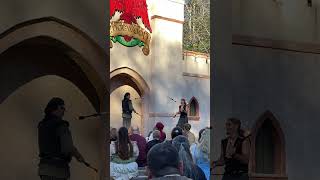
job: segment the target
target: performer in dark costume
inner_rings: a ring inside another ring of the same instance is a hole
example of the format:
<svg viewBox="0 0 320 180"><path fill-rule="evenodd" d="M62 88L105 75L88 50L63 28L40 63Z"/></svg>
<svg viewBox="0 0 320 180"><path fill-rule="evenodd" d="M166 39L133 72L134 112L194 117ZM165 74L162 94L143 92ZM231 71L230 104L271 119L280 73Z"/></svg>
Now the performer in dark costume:
<svg viewBox="0 0 320 180"><path fill-rule="evenodd" d="M132 112L134 112L139 115L133 107L132 102L130 99L130 93L126 92L128 93L125 93L124 98L122 101L122 112L123 122L123 126L127 128L128 130L131 126Z"/></svg>
<svg viewBox="0 0 320 180"><path fill-rule="evenodd" d="M241 130L241 123L239 119L233 118L229 118L226 123L227 138L221 141L221 155L219 160L213 162L213 168L217 166L225 166L225 172L223 176L222 180L249 180L248 173L249 154L250 144L250 140L245 134L243 130Z"/></svg>
<svg viewBox="0 0 320 180"><path fill-rule="evenodd" d="M72 137L68 121L63 120L65 110L64 101L60 98L52 98L47 105L45 109L45 116L43 120L39 122L38 129L38 139L39 147L40 155L39 153L40 161L38 171L41 180L66 180L70 178L70 171L69 164L74 156L80 163L86 163L83 157L76 148L73 143Z"/></svg>
<svg viewBox="0 0 320 180"><path fill-rule="evenodd" d="M188 106L185 100L186 99L181 99L181 105L179 107L179 111L173 116L175 119L176 115L180 114L180 116L178 122L176 126L180 127L182 130L184 126L184 124L188 123Z"/></svg>

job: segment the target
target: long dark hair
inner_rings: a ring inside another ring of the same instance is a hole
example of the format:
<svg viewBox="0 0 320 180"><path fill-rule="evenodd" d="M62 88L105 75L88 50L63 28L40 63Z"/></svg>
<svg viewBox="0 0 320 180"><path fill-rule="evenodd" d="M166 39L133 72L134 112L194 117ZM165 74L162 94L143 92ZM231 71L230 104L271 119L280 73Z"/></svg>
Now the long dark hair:
<svg viewBox="0 0 320 180"><path fill-rule="evenodd" d="M203 131L204 132L206 128L204 128L199 131L199 136L198 140L199 142L202 136Z"/></svg>
<svg viewBox="0 0 320 180"><path fill-rule="evenodd" d="M184 98L180 99L184 102L183 107L182 105L178 106L183 108L181 110L179 107L179 111L184 112L182 111L186 111L187 102L186 101Z"/></svg>
<svg viewBox="0 0 320 180"><path fill-rule="evenodd" d="M117 153L120 158L124 160L126 160L133 156L133 150L131 141L130 141L127 128L123 127L121 127L118 132L118 141L117 146L119 147L116 147Z"/></svg>
<svg viewBox="0 0 320 180"><path fill-rule="evenodd" d="M241 129L241 121L238 119L233 117L231 118L227 119L233 123L233 124L238 125L238 130L237 130L240 137L245 137L245 133L243 129Z"/></svg>

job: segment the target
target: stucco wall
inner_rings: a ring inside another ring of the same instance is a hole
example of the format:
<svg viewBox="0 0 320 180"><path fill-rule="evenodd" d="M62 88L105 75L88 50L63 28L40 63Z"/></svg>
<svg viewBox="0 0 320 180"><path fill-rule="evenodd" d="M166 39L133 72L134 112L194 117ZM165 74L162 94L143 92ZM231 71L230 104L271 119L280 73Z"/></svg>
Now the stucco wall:
<svg viewBox="0 0 320 180"><path fill-rule="evenodd" d="M233 33L236 34L248 35L281 40L289 40L301 42L320 42L320 37L319 30L320 26L319 19L319 12L317 9L319 8L320 2L316 0L313 0L313 7L307 7L307 0L269 0L265 1L247 0L232 0L232 25Z"/></svg>
<svg viewBox="0 0 320 180"><path fill-rule="evenodd" d="M62 0L50 1L46 1L44 2L36 0L23 1L15 0L1 2L0 12L3 14L0 18L0 33L15 25L22 22L43 17L52 16L65 21L71 24L87 34L98 43L101 47L107 50L105 38L106 38L106 29L107 23L106 19L107 15L106 7L109 5L109 1L96 0L92 1L84 0L70 0L66 1Z"/></svg>
<svg viewBox="0 0 320 180"><path fill-rule="evenodd" d="M0 10L3 14L0 18L0 34L5 35L0 38L0 49L1 53L17 43L31 37L40 35L50 36L47 40L36 42L37 46L33 47L29 42L29 53L24 54L24 51L12 53L18 55L5 59L3 54L0 55L2 71L0 81L6 86L1 86L1 96L0 113L3 118L2 123L8 126L2 126L1 135L2 141L7 143L7 148L1 148L1 158L4 162L0 175L0 179L38 179L36 172L38 160L37 133L37 123L42 119L44 107L51 96L60 96L66 99L67 106L66 119L70 121L75 143L90 163L104 172L106 162L103 162L106 157L102 157L106 150L102 143L106 132L100 128L104 126L99 119L90 119L78 122L76 118L81 115L87 115L93 113L98 109L103 109L102 104L106 104L102 95L107 92L105 75L108 67L107 60L107 52L101 50L107 50L105 42L107 22L105 20L108 1L87 1L83 0L77 1L48 1L44 2L35 0L25 1L2 1ZM18 24L43 17L53 17L70 24L72 29L57 22L45 22L15 29L8 34L1 34ZM81 164L71 163L72 179L93 179L94 173ZM67 56L57 58L58 51L64 48L64 44L79 52L69 51L69 58L74 58L74 61L62 62ZM80 82L88 82L88 78L100 95L92 93L92 86L85 83L79 86ZM64 74L65 79L55 76L42 76L50 74ZM58 44L47 45L53 42L51 38L61 40ZM56 51L53 55L48 51L43 51L42 47ZM73 85L68 78L79 81ZM77 30L83 31L85 35L77 32ZM63 68L72 68L67 71ZM33 53L33 57L27 56ZM95 60L88 62L91 58ZM78 65L74 66L75 61ZM7 137L10 141L5 140Z"/></svg>
<svg viewBox="0 0 320 180"><path fill-rule="evenodd" d="M197 57L197 55L186 55L184 56L183 67L184 65L183 72L185 72L199 75L203 75L210 76L210 57Z"/></svg>
<svg viewBox="0 0 320 180"><path fill-rule="evenodd" d="M320 151L320 146L314 143L313 137L318 137L320 134L317 127L317 120L319 116L318 110L319 104L320 74L318 70L320 67L320 55L306 54L249 47L233 46L234 61L233 76L233 105L232 114L244 121L244 127L251 128L260 115L267 110L272 111L278 120L285 135L285 144L287 156L287 172L290 179L296 180L304 178L311 179L318 179L317 171L320 167L316 162L320 160L320 156L314 156L314 152Z"/></svg>

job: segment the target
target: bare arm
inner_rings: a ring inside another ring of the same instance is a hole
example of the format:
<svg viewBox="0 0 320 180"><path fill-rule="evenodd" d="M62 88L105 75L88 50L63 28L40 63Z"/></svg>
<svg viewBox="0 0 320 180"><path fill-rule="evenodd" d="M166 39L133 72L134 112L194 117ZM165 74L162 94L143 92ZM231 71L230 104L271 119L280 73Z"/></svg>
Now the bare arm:
<svg viewBox="0 0 320 180"><path fill-rule="evenodd" d="M179 111L174 114L176 115L172 116L175 117L179 114L181 113L180 110L181 110L179 105Z"/></svg>
<svg viewBox="0 0 320 180"><path fill-rule="evenodd" d="M187 103L186 108L186 112L189 116L189 105Z"/></svg>

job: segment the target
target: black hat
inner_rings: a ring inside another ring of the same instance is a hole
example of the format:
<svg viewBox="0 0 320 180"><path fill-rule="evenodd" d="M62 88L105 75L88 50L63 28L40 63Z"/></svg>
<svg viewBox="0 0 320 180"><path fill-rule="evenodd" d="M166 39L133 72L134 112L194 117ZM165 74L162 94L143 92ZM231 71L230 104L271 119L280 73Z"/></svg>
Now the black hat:
<svg viewBox="0 0 320 180"><path fill-rule="evenodd" d="M152 173L153 176L158 177L171 174L180 174L179 169L179 161L180 163L178 152L174 146L170 143L166 141L165 142L154 145L149 151L147 157L147 161L148 167Z"/></svg>
<svg viewBox="0 0 320 180"><path fill-rule="evenodd" d="M178 127L174 127L176 128L173 128L171 133L171 137L173 140L176 136L183 135L183 131L182 128Z"/></svg>
<svg viewBox="0 0 320 180"><path fill-rule="evenodd" d="M58 97L55 97L51 99L48 103L45 109L45 113L46 115L50 114L50 113L58 108L58 106L64 105L64 101L63 99Z"/></svg>

